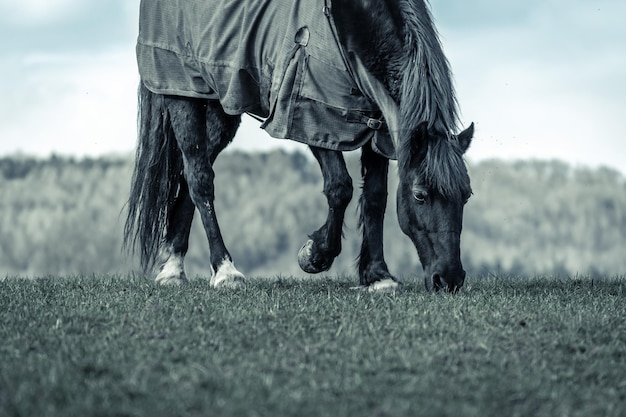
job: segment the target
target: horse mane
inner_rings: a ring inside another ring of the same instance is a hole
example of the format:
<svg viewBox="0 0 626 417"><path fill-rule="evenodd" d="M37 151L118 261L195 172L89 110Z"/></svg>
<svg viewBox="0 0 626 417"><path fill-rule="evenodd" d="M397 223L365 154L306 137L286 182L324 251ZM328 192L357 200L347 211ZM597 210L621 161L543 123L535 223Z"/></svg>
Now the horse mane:
<svg viewBox="0 0 626 417"><path fill-rule="evenodd" d="M426 121L429 128L444 132L456 131L459 118L456 98L449 63L445 56L430 12L424 0L400 0L400 9L404 22L404 44L406 48L402 71L400 114L402 127L405 132L414 132L419 123Z"/></svg>
<svg viewBox="0 0 626 417"><path fill-rule="evenodd" d="M416 148L427 149L423 160L420 165L420 174L425 181L447 198L456 200L466 198L471 191L462 152L451 132L457 131L459 122L458 107L449 63L444 54L432 17L425 0L400 0L399 3L404 25L404 43L405 47L402 73L400 108L400 132L397 153L399 163L402 171L406 172ZM421 123L427 123L422 135L416 135ZM414 143L417 139L426 143Z"/></svg>

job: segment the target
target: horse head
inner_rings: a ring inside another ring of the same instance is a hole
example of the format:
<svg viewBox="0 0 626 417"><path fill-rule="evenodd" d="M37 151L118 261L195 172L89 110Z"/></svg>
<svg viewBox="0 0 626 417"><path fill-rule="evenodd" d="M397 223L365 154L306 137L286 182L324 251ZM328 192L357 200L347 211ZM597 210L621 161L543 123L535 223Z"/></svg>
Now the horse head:
<svg viewBox="0 0 626 417"><path fill-rule="evenodd" d="M428 128L426 123L420 123L399 154L404 156L399 160L399 183L397 195L398 219L402 230L414 243L424 270L426 287L438 290L444 287L450 291L455 292L463 285L466 274L462 265L460 253L460 237L462 228L463 208L472 193L468 174L463 155L470 145L474 131L473 125L457 135L452 135Z"/></svg>

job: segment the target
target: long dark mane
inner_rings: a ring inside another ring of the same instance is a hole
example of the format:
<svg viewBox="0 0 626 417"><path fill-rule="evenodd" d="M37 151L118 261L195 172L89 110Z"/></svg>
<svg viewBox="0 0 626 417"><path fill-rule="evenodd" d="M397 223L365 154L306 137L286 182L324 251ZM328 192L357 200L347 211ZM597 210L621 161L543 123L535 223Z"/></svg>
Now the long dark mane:
<svg viewBox="0 0 626 417"><path fill-rule="evenodd" d="M400 8L404 23L404 43L405 47L402 73L400 112L402 131L407 133L415 131L419 123L427 122L429 128L442 132L451 132L456 131L458 123L458 108L449 63L443 52L431 13L423 0L399 0Z"/></svg>

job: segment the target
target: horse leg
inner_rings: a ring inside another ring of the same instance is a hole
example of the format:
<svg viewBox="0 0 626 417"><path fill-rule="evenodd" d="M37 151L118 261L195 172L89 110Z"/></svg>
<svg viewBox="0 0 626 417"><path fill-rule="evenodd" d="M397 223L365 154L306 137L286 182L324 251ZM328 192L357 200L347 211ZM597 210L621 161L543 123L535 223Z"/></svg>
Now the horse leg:
<svg viewBox="0 0 626 417"><path fill-rule="evenodd" d="M184 258L188 249L189 236L195 208L190 196L188 186L185 180L181 179L179 186L178 192L172 205L167 224L164 241L160 247L159 256L159 260L160 268L155 280L160 284L178 284L185 283L187 280L184 270Z"/></svg>
<svg viewBox="0 0 626 417"><path fill-rule="evenodd" d="M331 266L335 258L341 251L342 230L345 211L352 197L353 191L352 180L347 170L343 156L341 152L314 147L310 147L321 168L324 181L324 193L328 201L329 209L327 220L322 227L309 236L310 238L300 250L298 256L299 264L302 270L308 273L317 273L328 270Z"/></svg>
<svg viewBox="0 0 626 417"><path fill-rule="evenodd" d="M165 102L170 115L171 125L183 159L184 177L188 187L189 200L185 199L181 200L181 210L172 222L170 247L174 248L174 242L179 242L180 248L184 248L188 239L191 218L189 201L191 200L200 213L210 247L210 259L213 275L210 282L213 287L241 287L245 281L244 276L234 267L232 259L224 244L214 208L214 178L213 163L218 155L231 141L239 125L240 117L227 115L217 101L206 101L171 97L167 97ZM175 255L172 262L176 262L178 255Z"/></svg>
<svg viewBox="0 0 626 417"><path fill-rule="evenodd" d="M402 286L389 272L384 258L383 247L383 224L387 201L388 175L389 161L372 150L371 145L367 145L362 148L361 162L362 166L363 188L359 203L360 209L360 218L359 222L363 233L363 239L359 257L359 270L360 284L374 291L385 290L398 290Z"/></svg>

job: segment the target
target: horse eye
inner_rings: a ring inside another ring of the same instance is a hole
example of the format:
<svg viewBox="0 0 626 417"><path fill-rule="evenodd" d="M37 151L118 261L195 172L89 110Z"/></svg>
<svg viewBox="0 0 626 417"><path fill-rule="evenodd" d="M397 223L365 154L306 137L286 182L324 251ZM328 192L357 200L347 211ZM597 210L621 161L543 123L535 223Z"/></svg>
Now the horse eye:
<svg viewBox="0 0 626 417"><path fill-rule="evenodd" d="M417 204L424 204L428 195L426 192L422 191L414 191L413 194L414 199L419 203Z"/></svg>

